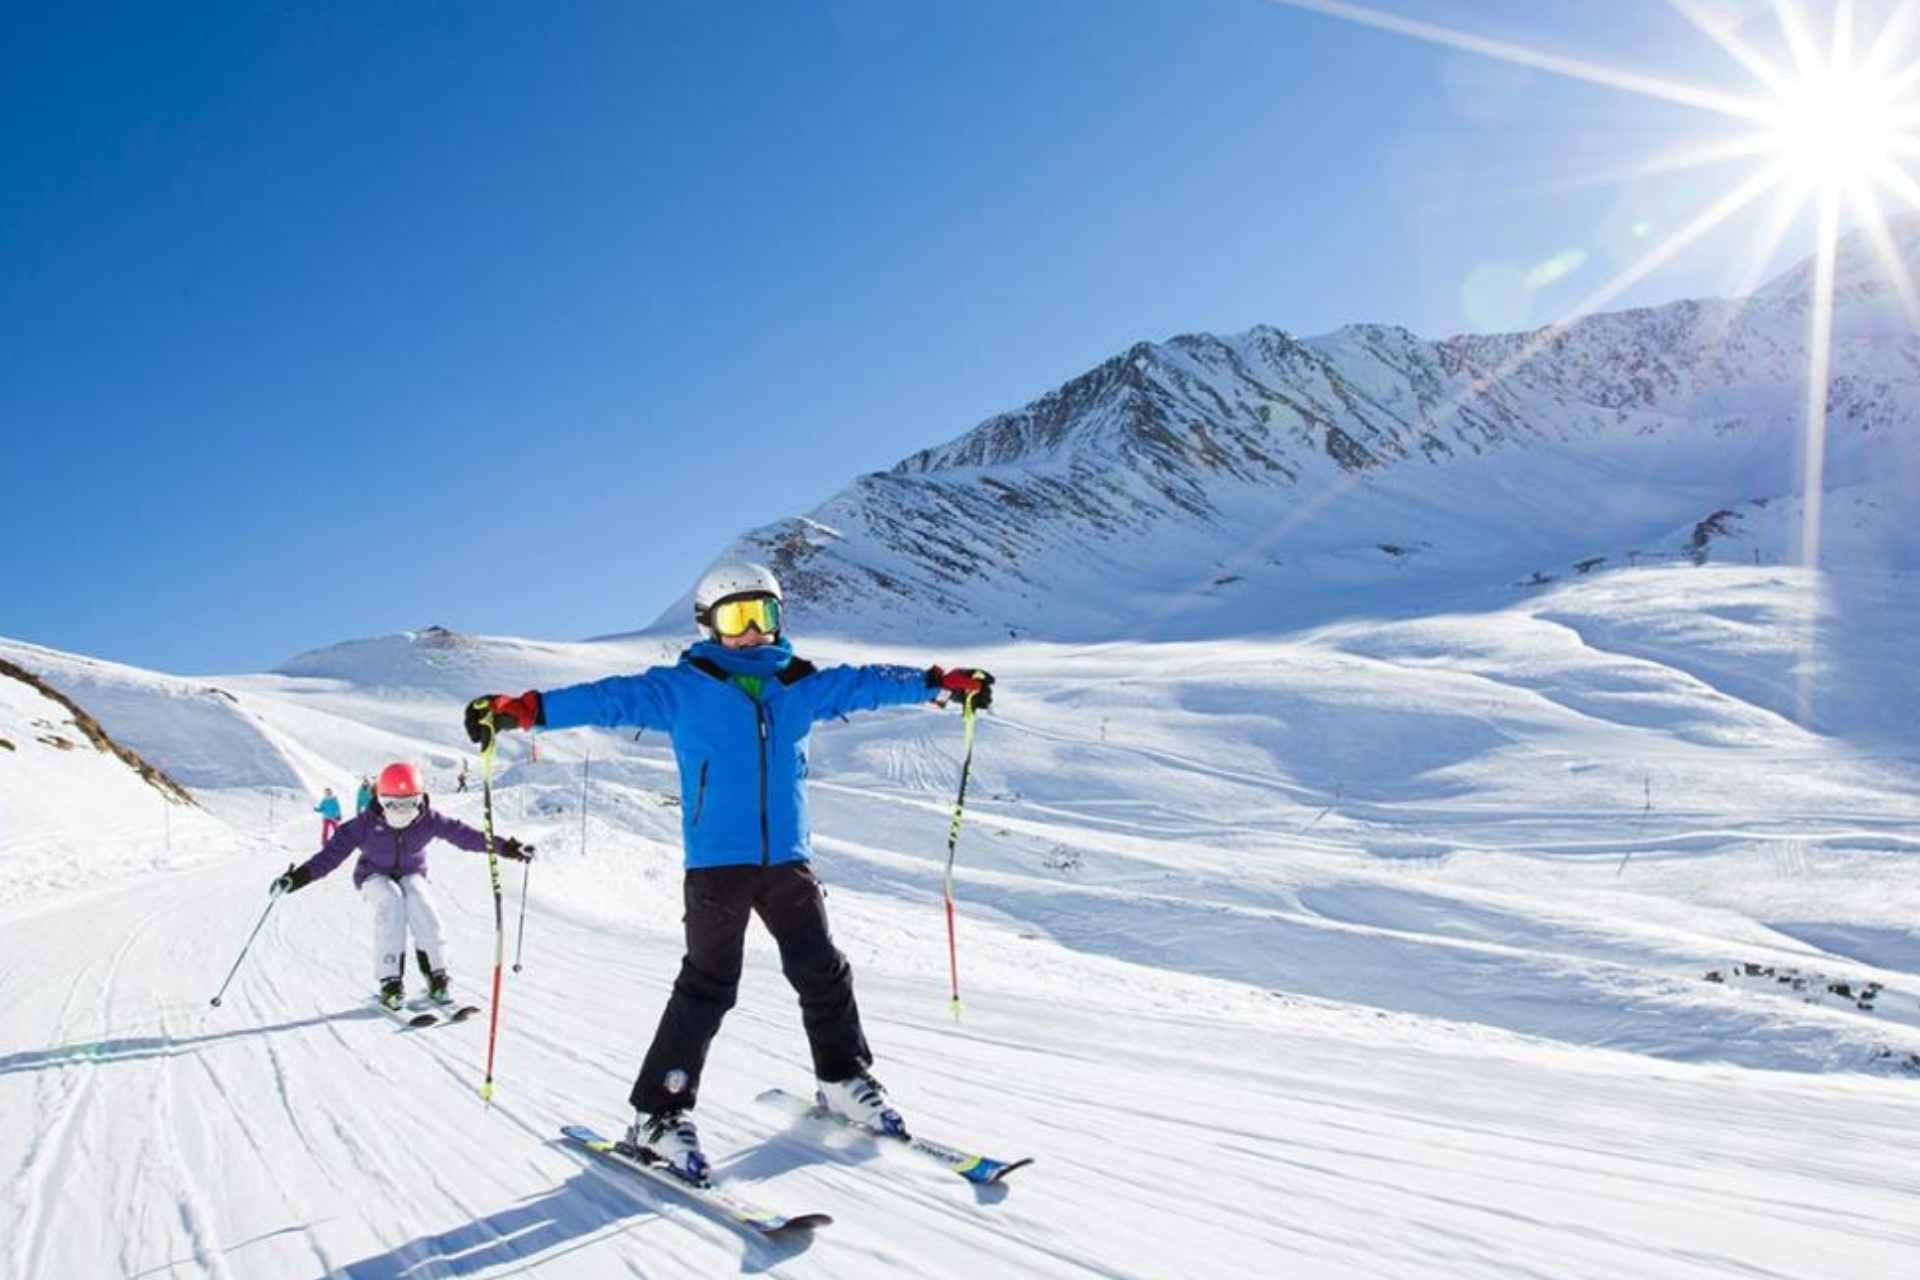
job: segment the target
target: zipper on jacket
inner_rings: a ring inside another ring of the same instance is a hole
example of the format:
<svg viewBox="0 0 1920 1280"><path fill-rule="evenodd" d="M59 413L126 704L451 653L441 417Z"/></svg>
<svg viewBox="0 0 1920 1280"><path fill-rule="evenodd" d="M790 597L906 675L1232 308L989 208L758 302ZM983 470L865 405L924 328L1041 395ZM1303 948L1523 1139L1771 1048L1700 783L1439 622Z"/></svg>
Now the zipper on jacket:
<svg viewBox="0 0 1920 1280"><path fill-rule="evenodd" d="M760 824L762 840L762 867L770 865L770 839L768 805L768 759L769 721L764 706L756 697L754 701L759 738L759 784Z"/></svg>
<svg viewBox="0 0 1920 1280"><path fill-rule="evenodd" d="M696 803L691 819L692 825L698 826L704 807L704 797L707 785L710 760L702 760L698 777Z"/></svg>

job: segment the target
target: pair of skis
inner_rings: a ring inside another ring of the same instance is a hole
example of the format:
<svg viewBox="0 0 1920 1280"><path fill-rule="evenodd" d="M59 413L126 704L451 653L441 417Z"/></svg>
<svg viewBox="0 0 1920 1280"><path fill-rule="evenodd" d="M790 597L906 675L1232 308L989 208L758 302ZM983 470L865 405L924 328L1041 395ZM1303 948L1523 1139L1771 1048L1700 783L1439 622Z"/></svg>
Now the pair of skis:
<svg viewBox="0 0 1920 1280"><path fill-rule="evenodd" d="M560 1130L564 1137L606 1162L667 1188L743 1230L766 1238L806 1232L833 1222L831 1216L823 1213L787 1215L764 1208L712 1183L693 1183L674 1173L648 1153L605 1138L585 1125L566 1125ZM762 1093L758 1099L799 1119L851 1129L885 1143L896 1143L977 1185L994 1184L1032 1161L1026 1158L1005 1162L926 1139L889 1134L863 1125L820 1107L808 1100L777 1088Z"/></svg>
<svg viewBox="0 0 1920 1280"><path fill-rule="evenodd" d="M470 1004L442 1009L409 1004L394 1010L375 999L373 1006L396 1021L406 1030L420 1030L463 1022L480 1013L480 1006Z"/></svg>

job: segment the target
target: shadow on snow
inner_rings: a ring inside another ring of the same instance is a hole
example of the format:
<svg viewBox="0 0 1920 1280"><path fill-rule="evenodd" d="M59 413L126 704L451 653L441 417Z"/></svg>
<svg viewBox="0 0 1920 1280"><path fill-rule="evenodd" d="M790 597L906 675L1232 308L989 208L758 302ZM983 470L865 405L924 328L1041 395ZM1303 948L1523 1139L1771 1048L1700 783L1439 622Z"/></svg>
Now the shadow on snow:
<svg viewBox="0 0 1920 1280"><path fill-rule="evenodd" d="M97 1065L190 1054L207 1045L348 1021L388 1017L380 1010L365 1006L283 1022L239 1028L205 1035L179 1037L157 1036L123 1038L79 1043L0 1056L0 1076L77 1065Z"/></svg>
<svg viewBox="0 0 1920 1280"><path fill-rule="evenodd" d="M637 1185L631 1190L613 1184L604 1172L587 1167L546 1193L467 1224L416 1238L388 1251L327 1271L327 1280L422 1280L472 1275L484 1271L505 1275L540 1267L635 1225L634 1220L657 1220L672 1193L662 1191L657 1202L648 1188ZM743 1237L742 1273L758 1273L809 1248L810 1238L804 1232L790 1239ZM675 1204L674 1209L696 1218L703 1216L697 1208ZM733 1228L714 1221L711 1229L718 1235L731 1234Z"/></svg>

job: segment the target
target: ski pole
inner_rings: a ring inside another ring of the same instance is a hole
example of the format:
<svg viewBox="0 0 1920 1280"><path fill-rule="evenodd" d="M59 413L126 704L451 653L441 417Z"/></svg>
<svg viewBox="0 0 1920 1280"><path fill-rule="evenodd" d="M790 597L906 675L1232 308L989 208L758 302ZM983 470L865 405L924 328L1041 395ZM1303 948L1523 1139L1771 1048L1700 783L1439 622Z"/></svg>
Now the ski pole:
<svg viewBox="0 0 1920 1280"><path fill-rule="evenodd" d="M485 844L489 867L496 920L496 954L493 975L485 1078L480 1090L480 1098L490 1105L495 1091L493 1074L498 1030L504 960L504 922L501 874L495 843L491 786L491 778L498 731L490 735L481 755Z"/></svg>
<svg viewBox="0 0 1920 1280"><path fill-rule="evenodd" d="M1315 816L1302 833L1310 832L1340 801L1342 794L1343 787L1337 785L1332 801L1320 811Z"/></svg>
<svg viewBox="0 0 1920 1280"><path fill-rule="evenodd" d="M516 974L522 971L522 959L524 948L524 937L526 922L530 875L532 863L523 864L522 895L514 961L512 968Z"/></svg>
<svg viewBox="0 0 1920 1280"><path fill-rule="evenodd" d="M282 892L277 886L271 891L268 905L253 929L217 993L211 998L211 1006L220 1007L225 993L278 900Z"/></svg>
<svg viewBox="0 0 1920 1280"><path fill-rule="evenodd" d="M973 701L973 695L970 691L963 700L963 714L965 749L957 796L949 827L944 885L945 908L949 948L951 987L950 1008L956 1021L960 1019L962 1009L958 981L955 914L954 875L956 851L970 775L975 737L976 712Z"/></svg>
<svg viewBox="0 0 1920 1280"><path fill-rule="evenodd" d="M1636 839L1644 830L1646 820L1651 810L1651 776L1649 772L1645 779L1645 804L1636 827ZM1624 853L1622 858L1616 869L1616 878L1622 875L1634 850L1630 845Z"/></svg>

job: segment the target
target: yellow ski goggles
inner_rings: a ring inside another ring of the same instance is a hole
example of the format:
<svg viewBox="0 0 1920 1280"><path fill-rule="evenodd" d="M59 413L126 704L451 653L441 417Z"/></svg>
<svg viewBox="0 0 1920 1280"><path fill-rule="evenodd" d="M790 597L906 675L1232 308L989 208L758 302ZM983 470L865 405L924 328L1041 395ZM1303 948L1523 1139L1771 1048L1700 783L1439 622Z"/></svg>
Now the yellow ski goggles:
<svg viewBox="0 0 1920 1280"><path fill-rule="evenodd" d="M777 633L781 627L781 606L779 600L769 595L725 600L713 606L709 615L710 625L718 636L731 637L743 635L752 626L768 636Z"/></svg>

